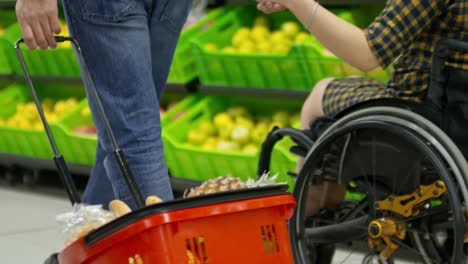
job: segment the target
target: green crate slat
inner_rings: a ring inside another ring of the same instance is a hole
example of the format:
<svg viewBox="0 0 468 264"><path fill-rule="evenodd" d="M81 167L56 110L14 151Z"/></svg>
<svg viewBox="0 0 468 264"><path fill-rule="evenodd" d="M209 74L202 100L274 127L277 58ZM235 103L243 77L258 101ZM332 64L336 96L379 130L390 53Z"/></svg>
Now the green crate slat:
<svg viewBox="0 0 468 264"><path fill-rule="evenodd" d="M1 39L0 40L0 73L4 74L8 74L12 73L12 68L9 62L9 60L7 54L11 45L8 41Z"/></svg>
<svg viewBox="0 0 468 264"><path fill-rule="evenodd" d="M250 177L255 179L258 166L258 154L247 154L240 152L231 152L212 150L204 150L198 147L189 145L186 142L187 134L190 129L203 121L212 120L214 115L225 110L231 106L239 105L247 107L254 114L259 114L268 115L280 109L294 113L298 112L302 104L299 102L280 100L259 100L255 98L236 97L207 96L197 106L192 108L189 112L178 120L166 127L163 138L165 147L169 156L168 166L173 175L183 175L192 180L204 181L222 175L232 175L241 178L245 180ZM287 175L287 171L294 171L295 166L287 156L288 149L284 148L282 141L276 145L271 157L271 174L280 173L280 181L288 182L292 188L293 179Z"/></svg>

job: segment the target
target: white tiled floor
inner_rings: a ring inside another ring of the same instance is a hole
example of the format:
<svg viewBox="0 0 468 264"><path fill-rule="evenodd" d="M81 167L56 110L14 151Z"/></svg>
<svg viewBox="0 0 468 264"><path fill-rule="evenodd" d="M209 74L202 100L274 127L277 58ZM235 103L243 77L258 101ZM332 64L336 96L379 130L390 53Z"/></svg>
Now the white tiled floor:
<svg viewBox="0 0 468 264"><path fill-rule="evenodd" d="M70 205L64 197L59 197L36 192L22 191L15 188L7 188L0 185L0 247L1 263L27 264L42 263L51 253L56 252L61 249L61 238L60 233L55 221L55 215L65 212L70 209Z"/></svg>
<svg viewBox="0 0 468 264"><path fill-rule="evenodd" d="M52 253L59 251L62 246L62 240L59 229L55 221L55 215L68 211L71 207L63 192L56 189L47 189L31 190L0 185L0 263L25 264L42 263ZM362 255L358 253L340 250L335 257L334 263L353 264L360 264L362 260ZM409 263L397 261L398 264Z"/></svg>

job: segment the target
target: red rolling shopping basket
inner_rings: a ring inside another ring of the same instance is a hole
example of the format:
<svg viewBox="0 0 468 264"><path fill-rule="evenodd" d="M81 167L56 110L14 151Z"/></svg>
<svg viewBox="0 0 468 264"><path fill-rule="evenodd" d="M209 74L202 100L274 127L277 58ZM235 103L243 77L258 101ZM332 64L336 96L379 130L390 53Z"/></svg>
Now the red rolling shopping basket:
<svg viewBox="0 0 468 264"><path fill-rule="evenodd" d="M191 263L195 264L216 263L228 264L233 263L278 263L285 264L294 263L286 221L292 216L295 205L293 196L284 192L288 186L282 187L266 187L168 202L141 209L124 216L96 230L70 245L59 254L59 262L64 264L73 263L151 263L180 264Z"/></svg>

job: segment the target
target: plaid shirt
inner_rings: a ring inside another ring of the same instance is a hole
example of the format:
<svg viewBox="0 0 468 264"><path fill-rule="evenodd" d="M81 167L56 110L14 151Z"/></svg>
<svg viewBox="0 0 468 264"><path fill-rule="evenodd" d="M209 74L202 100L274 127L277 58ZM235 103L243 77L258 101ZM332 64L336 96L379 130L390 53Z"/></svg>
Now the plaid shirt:
<svg viewBox="0 0 468 264"><path fill-rule="evenodd" d="M368 43L381 66L385 68L394 62L394 72L391 79L386 87L394 96L404 98L422 99L429 85L430 71L433 51L437 42L441 39L451 38L460 40L468 41L468 0L390 0L381 14L369 27L366 32ZM450 58L449 63L468 70L468 54L455 54Z"/></svg>

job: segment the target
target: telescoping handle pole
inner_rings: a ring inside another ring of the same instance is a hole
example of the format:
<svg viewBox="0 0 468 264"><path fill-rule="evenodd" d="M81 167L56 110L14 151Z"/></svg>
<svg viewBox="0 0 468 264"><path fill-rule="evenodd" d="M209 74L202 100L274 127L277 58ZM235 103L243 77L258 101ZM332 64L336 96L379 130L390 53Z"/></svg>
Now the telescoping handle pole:
<svg viewBox="0 0 468 264"><path fill-rule="evenodd" d="M88 82L91 96L97 106L99 114L105 126L106 131L114 148L114 153L123 176L139 208L144 207L144 200L140 192L123 151L119 148L112 129L109 122L93 80L86 64L80 48L76 40L70 37L56 36L55 38L57 42L61 42L70 41L75 47L78 59L82 66L84 76ZM69 197L72 204L78 203L82 202L68 168L56 145L55 140L51 132L41 104L39 100L26 64L20 48L21 43L24 43L24 39L19 39L15 44L15 49L24 73L25 78L30 90L46 132L51 146L54 153L54 161L60 175L62 181L66 188Z"/></svg>

